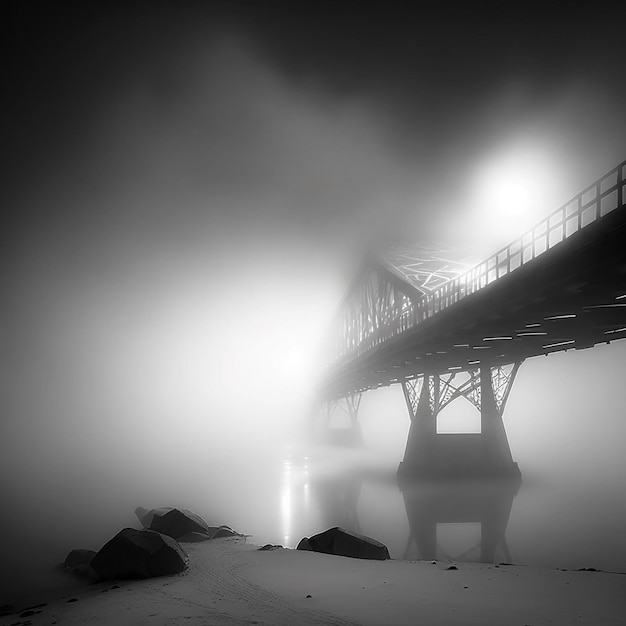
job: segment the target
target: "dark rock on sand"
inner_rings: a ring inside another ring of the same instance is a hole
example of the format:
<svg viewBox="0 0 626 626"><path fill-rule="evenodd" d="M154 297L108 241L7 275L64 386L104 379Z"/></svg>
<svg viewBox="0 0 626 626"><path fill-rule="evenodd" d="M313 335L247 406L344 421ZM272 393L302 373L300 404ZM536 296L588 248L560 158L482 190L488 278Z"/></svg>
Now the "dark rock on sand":
<svg viewBox="0 0 626 626"><path fill-rule="evenodd" d="M211 536L210 528L204 519L189 510L165 507L148 511L140 507L134 511L144 527L151 530L165 534L171 537L176 538L192 533L199 533Z"/></svg>
<svg viewBox="0 0 626 626"><path fill-rule="evenodd" d="M218 526L220 527L209 526L208 531L192 531L175 538L179 543L204 541L212 539L237 536L239 537L244 536L227 526Z"/></svg>
<svg viewBox="0 0 626 626"><path fill-rule="evenodd" d="M313 551L313 548L312 548L308 538L307 539L306 537L301 539L297 546L297 550L309 551Z"/></svg>
<svg viewBox="0 0 626 626"><path fill-rule="evenodd" d="M209 527L211 531L211 539L215 539L220 538L237 536L240 537L244 535L238 533L228 526L222 525L218 527Z"/></svg>
<svg viewBox="0 0 626 626"><path fill-rule="evenodd" d="M265 545L259 548L258 549L258 550L263 551L270 551L279 549L283 549L283 545L266 544Z"/></svg>
<svg viewBox="0 0 626 626"><path fill-rule="evenodd" d="M224 537L245 536L224 525L216 526L209 526L203 518L189 510L166 507L148 510L137 506L135 513L142 524L144 528L165 534L174 538L180 543L204 541Z"/></svg>
<svg viewBox="0 0 626 626"><path fill-rule="evenodd" d="M188 562L187 556L177 542L169 536L149 530L138 530L130 528L125 528L103 546L99 552L92 558L91 565L100 580L131 579L146 578L179 573L187 568Z"/></svg>
<svg viewBox="0 0 626 626"><path fill-rule="evenodd" d="M298 545L297 549L306 550L356 558L379 560L386 560L390 558L389 551L385 545L372 538L357 534L338 527L334 527L309 538L304 538Z"/></svg>
<svg viewBox="0 0 626 626"><path fill-rule="evenodd" d="M191 532L197 532L210 534L210 530L207 523L201 517L190 511L183 509L177 509L175 508L163 515L155 515L150 525L150 529L170 536L176 538Z"/></svg>
<svg viewBox="0 0 626 626"><path fill-rule="evenodd" d="M97 580L97 575L91 566L91 562L96 553L95 551L86 549L74 549L69 552L63 564L63 570L76 576L90 580Z"/></svg>
<svg viewBox="0 0 626 626"><path fill-rule="evenodd" d="M74 549L69 552L64 562L64 567L71 569L84 565L88 565L96 554L96 551L85 549Z"/></svg>

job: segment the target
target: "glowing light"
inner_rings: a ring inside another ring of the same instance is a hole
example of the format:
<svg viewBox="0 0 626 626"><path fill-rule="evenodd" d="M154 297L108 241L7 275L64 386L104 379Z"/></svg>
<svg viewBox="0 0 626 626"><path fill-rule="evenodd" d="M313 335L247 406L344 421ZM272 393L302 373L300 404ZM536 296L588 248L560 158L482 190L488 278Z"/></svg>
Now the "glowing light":
<svg viewBox="0 0 626 626"><path fill-rule="evenodd" d="M557 347L574 344L576 340L567 340L565 341L557 342L549 344L543 345L544 349L548 348Z"/></svg>
<svg viewBox="0 0 626 626"><path fill-rule="evenodd" d="M283 482L281 492L280 510L281 512L281 522L284 544L288 545L290 541L291 531L292 503L292 492L291 462L286 460L283 465Z"/></svg>
<svg viewBox="0 0 626 626"><path fill-rule="evenodd" d="M550 316L543 318L546 320L553 320L568 319L577 318L576 314L564 314L560 315Z"/></svg>
<svg viewBox="0 0 626 626"><path fill-rule="evenodd" d="M508 145L496 150L475 167L469 187L468 206L474 223L469 227L476 230L476 236L491 246L505 245L521 235L566 200L565 180L558 160L551 154L551 150L539 139L521 138Z"/></svg>

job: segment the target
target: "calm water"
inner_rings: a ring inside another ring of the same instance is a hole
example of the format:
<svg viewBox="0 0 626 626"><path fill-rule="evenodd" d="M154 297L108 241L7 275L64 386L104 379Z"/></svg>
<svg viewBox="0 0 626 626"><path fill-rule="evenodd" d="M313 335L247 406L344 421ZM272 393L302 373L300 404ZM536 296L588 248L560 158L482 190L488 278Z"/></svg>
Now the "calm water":
<svg viewBox="0 0 626 626"><path fill-rule="evenodd" d="M508 562L545 567L574 569L586 567L626 573L626 499L621 483L572 481L572 476L543 476L525 472L521 484L451 483L398 485L395 476L396 466L390 462L372 459L368 452L329 447L312 450L286 450L274 511L259 512L253 524L254 541L279 543L294 548L301 538L336 525L376 538L387 545L394 559L436 559L449 561Z"/></svg>

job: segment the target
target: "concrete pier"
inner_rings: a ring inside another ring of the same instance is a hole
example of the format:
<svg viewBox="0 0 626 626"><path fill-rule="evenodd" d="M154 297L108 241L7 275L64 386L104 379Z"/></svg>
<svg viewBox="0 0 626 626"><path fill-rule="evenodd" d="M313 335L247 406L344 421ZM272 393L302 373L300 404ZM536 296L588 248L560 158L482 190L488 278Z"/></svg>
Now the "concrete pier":
<svg viewBox="0 0 626 626"><path fill-rule="evenodd" d="M471 384L444 399L441 394L441 381L438 375L425 374L421 382L421 388L417 402L415 396L416 388L403 384L405 398L411 421L404 457L397 474L413 477L434 478L520 476L518 465L513 461L502 417L506 400L519 365L515 366L505 385L495 390L491 367L487 364L481 364L479 374L471 379ZM446 403L460 397L467 397L471 394L480 411L481 419L481 433L437 433L437 415Z"/></svg>

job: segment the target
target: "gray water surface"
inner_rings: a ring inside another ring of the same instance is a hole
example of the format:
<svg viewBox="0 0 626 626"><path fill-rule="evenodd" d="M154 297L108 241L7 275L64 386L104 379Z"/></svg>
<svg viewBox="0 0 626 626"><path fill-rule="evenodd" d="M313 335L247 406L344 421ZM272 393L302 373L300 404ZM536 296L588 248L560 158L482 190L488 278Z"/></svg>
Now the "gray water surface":
<svg viewBox="0 0 626 626"><path fill-rule="evenodd" d="M263 519L256 517L258 539L295 548L300 539L335 525L378 539L388 546L392 559L434 559L455 562L513 563L552 568L590 568L626 573L626 497L619 481L573 481L567 476L526 473L520 482L469 481L398 484L393 464L373 460L367 451L327 447L305 451L288 451L284 459L276 512Z"/></svg>

